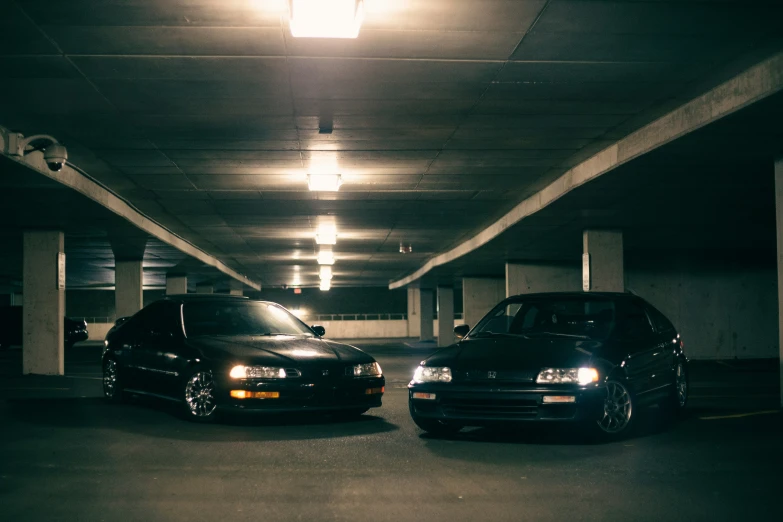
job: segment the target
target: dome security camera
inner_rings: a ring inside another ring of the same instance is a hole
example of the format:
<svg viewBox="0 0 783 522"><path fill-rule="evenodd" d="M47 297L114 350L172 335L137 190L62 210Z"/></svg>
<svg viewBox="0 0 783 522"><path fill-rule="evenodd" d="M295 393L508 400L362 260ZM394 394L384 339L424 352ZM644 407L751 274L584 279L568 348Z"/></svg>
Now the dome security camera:
<svg viewBox="0 0 783 522"><path fill-rule="evenodd" d="M46 162L49 169L56 172L61 170L65 164L68 158L67 149L62 145L58 143L54 143L44 148L44 159Z"/></svg>

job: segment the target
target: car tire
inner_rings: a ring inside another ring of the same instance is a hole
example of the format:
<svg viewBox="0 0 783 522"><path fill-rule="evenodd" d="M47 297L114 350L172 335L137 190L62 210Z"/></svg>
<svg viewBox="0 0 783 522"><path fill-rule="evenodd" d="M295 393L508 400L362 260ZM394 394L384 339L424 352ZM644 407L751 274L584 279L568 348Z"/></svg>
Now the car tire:
<svg viewBox="0 0 783 522"><path fill-rule="evenodd" d="M104 396L109 402L116 403L122 402L125 396L124 391L124 387L122 377L122 371L118 362L114 358L108 357L103 361L103 388Z"/></svg>
<svg viewBox="0 0 783 522"><path fill-rule="evenodd" d="M447 436L456 434L461 430L463 426L455 424L445 423L439 420L423 418L412 416L414 423L421 429L430 434L437 436Z"/></svg>
<svg viewBox="0 0 783 522"><path fill-rule="evenodd" d="M682 359L678 359L674 369L674 379L671 393L665 400L660 403L660 408L673 419L677 419L687 405L690 390L689 385L689 377L686 364Z"/></svg>
<svg viewBox="0 0 783 522"><path fill-rule="evenodd" d="M601 440L608 441L620 440L626 437L632 432L637 414L636 401L630 389L621 381L609 379L606 383L606 393L602 415L598 420L592 423L592 433Z"/></svg>
<svg viewBox="0 0 783 522"><path fill-rule="evenodd" d="M194 422L207 423L213 422L217 420L218 414L216 399L215 380L212 371L206 368L196 368L189 372L182 386L183 415L189 420Z"/></svg>

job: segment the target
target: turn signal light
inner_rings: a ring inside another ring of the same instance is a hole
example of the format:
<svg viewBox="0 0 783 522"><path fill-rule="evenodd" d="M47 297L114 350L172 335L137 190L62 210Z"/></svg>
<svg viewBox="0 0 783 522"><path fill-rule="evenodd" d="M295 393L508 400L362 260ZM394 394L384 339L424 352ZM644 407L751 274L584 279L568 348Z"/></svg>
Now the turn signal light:
<svg viewBox="0 0 783 522"><path fill-rule="evenodd" d="M436 398L436 394L432 393L415 392L412 394L412 398L417 399L431 400L435 400Z"/></svg>
<svg viewBox="0 0 783 522"><path fill-rule="evenodd" d="M232 398L241 399L275 399L280 397L280 392L265 392L259 391L237 390L231 390L230 395Z"/></svg>
<svg viewBox="0 0 783 522"><path fill-rule="evenodd" d="M575 403L575 396L543 396L543 403Z"/></svg>
<svg viewBox="0 0 783 522"><path fill-rule="evenodd" d="M380 387L376 388L369 388L365 390L365 394L369 395L374 394L380 394L384 393L385 389L385 387Z"/></svg>

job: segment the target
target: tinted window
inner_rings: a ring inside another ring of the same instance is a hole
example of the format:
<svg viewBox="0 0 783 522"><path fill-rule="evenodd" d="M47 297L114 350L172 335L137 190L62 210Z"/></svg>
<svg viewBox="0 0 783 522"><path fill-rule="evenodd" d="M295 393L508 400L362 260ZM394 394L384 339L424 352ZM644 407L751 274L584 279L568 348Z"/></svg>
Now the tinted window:
<svg viewBox="0 0 783 522"><path fill-rule="evenodd" d="M623 337L637 338L642 339L651 337L653 334L653 329L649 318L644 308L635 302L625 299L617 303L617 327L618 333Z"/></svg>
<svg viewBox="0 0 783 522"><path fill-rule="evenodd" d="M483 319L470 335L472 337L499 335L544 336L573 336L594 339L604 339L610 335L614 328L615 320L615 304L613 300L599 297L565 296L550 298L533 298L528 301L518 301L501 304Z"/></svg>
<svg viewBox="0 0 783 522"><path fill-rule="evenodd" d="M214 302L198 302L186 303L183 308L185 331L188 336L221 335L313 335L311 330L294 316L278 305L270 303L247 301L232 301Z"/></svg>
<svg viewBox="0 0 783 522"><path fill-rule="evenodd" d="M673 333L675 329L671 322L660 312L656 309L649 305L648 306L648 311L658 333Z"/></svg>
<svg viewBox="0 0 783 522"><path fill-rule="evenodd" d="M154 332L157 333L170 333L175 332L179 325L177 314L180 305L166 301L159 301L149 305L135 315L132 319L135 330L146 333Z"/></svg>

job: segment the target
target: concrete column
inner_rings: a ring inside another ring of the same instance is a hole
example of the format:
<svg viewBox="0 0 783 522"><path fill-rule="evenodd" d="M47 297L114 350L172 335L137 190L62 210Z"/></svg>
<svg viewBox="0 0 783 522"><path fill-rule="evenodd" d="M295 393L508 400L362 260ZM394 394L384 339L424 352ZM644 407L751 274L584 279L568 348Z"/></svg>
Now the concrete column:
<svg viewBox="0 0 783 522"><path fill-rule="evenodd" d="M408 337L420 337L421 333L421 309L420 288L407 287L407 310L408 332Z"/></svg>
<svg viewBox="0 0 783 522"><path fill-rule="evenodd" d="M420 340L431 340L434 336L434 330L433 332L434 323L433 291L421 289L419 292L420 298Z"/></svg>
<svg viewBox="0 0 783 522"><path fill-rule="evenodd" d="M212 284L208 283L200 283L196 285L196 293L203 294L212 294L214 291Z"/></svg>
<svg viewBox="0 0 783 522"><path fill-rule="evenodd" d="M584 230L583 235L583 254L589 254L589 265L586 266L583 258L583 281L589 274L589 291L606 292L625 292L623 237L621 231L609 230Z"/></svg>
<svg viewBox="0 0 783 522"><path fill-rule="evenodd" d="M779 355L781 394L780 400L781 407L783 410L783 158L780 158L775 161L774 167L775 185L776 219L777 233L777 271L778 293L778 301Z"/></svg>
<svg viewBox="0 0 783 522"><path fill-rule="evenodd" d="M64 267L59 267L59 253L64 253L64 234L58 231L32 231L24 233L23 246L23 374L64 375L64 329L65 295Z"/></svg>
<svg viewBox="0 0 783 522"><path fill-rule="evenodd" d="M187 294L187 276L178 274L167 274L166 281L166 295L172 295Z"/></svg>
<svg viewBox="0 0 783 522"><path fill-rule="evenodd" d="M492 308L505 298L505 279L477 278L463 278L463 298L464 324L474 327Z"/></svg>
<svg viewBox="0 0 783 522"><path fill-rule="evenodd" d="M451 345L455 339L453 331L454 327L454 292L453 288L443 287L437 287L438 313L438 329L437 333L438 339L438 346L443 347Z"/></svg>
<svg viewBox="0 0 783 522"><path fill-rule="evenodd" d="M130 261L115 261L115 313L117 317L124 317L131 316L143 308L143 263L140 259Z"/></svg>
<svg viewBox="0 0 783 522"><path fill-rule="evenodd" d="M553 264L527 263L506 263L506 297L522 294L545 292L576 291L581 291L581 272L578 265L573 266Z"/></svg>
<svg viewBox="0 0 783 522"><path fill-rule="evenodd" d="M239 281L232 279L229 284L229 295L243 296L243 284Z"/></svg>

